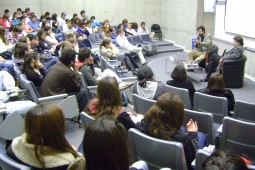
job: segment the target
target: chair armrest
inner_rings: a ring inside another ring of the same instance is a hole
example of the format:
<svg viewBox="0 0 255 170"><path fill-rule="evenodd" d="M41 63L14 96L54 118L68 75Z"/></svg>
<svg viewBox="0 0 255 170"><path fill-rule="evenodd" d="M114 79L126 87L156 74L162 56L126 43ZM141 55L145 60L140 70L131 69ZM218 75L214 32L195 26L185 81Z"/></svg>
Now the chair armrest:
<svg viewBox="0 0 255 170"><path fill-rule="evenodd" d="M137 77L128 77L126 78L122 78L120 79L124 82L136 81L137 79Z"/></svg>
<svg viewBox="0 0 255 170"><path fill-rule="evenodd" d="M5 114L6 113L6 109L0 109L0 114Z"/></svg>
<svg viewBox="0 0 255 170"><path fill-rule="evenodd" d="M146 44L150 44L150 42L146 41L141 41L141 42Z"/></svg>
<svg viewBox="0 0 255 170"><path fill-rule="evenodd" d="M87 86L88 91L89 90L93 90L97 89L97 86Z"/></svg>
<svg viewBox="0 0 255 170"><path fill-rule="evenodd" d="M46 103L51 102L58 103L64 99L69 95L67 94L60 94L58 95L50 96L46 97L38 98L39 103Z"/></svg>

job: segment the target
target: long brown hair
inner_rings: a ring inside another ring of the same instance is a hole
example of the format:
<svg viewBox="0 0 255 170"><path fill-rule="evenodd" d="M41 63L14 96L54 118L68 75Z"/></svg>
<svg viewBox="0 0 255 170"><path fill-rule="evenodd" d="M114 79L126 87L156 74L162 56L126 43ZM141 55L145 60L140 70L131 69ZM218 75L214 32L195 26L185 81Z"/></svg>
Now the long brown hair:
<svg viewBox="0 0 255 170"><path fill-rule="evenodd" d="M106 77L102 79L101 79L98 84L97 91L98 102L96 106L96 110L98 117L105 116L113 117L119 112L122 107L121 95L119 89L119 87L117 81L114 77Z"/></svg>
<svg viewBox="0 0 255 170"><path fill-rule="evenodd" d="M25 119L25 127L26 139L28 143L35 145L34 149L36 157L41 164L43 168L45 168L45 164L43 159L40 155L44 155L44 146L51 147L63 151L69 152L75 157L79 156L77 153L69 143L65 137L65 118L62 109L56 104L39 104L27 112ZM51 153L54 154L56 153Z"/></svg>
<svg viewBox="0 0 255 170"><path fill-rule="evenodd" d="M144 120L144 121L148 126L149 131L150 135L151 135L157 138L163 138L161 139L171 140L171 134L176 131L180 129L183 123L184 119L184 106L182 101L179 96L169 93L164 93L159 97L157 101L149 110L145 115Z"/></svg>
<svg viewBox="0 0 255 170"><path fill-rule="evenodd" d="M106 47L107 45L111 43L111 38L106 38L108 37L104 38L100 45L100 50L102 47L102 46Z"/></svg>
<svg viewBox="0 0 255 170"><path fill-rule="evenodd" d="M7 45L7 41L5 37L5 31L4 27L0 25L0 37L4 43L6 45Z"/></svg>
<svg viewBox="0 0 255 170"><path fill-rule="evenodd" d="M210 90L219 90L223 91L224 89L224 83L223 76L221 74L217 73L213 73L210 77L208 81L207 89Z"/></svg>
<svg viewBox="0 0 255 170"><path fill-rule="evenodd" d="M22 68L22 72L25 74L34 73L38 74L34 71L34 68L32 68L31 63L33 59L37 61L39 58L38 52L31 51L29 52L25 55L23 66Z"/></svg>
<svg viewBox="0 0 255 170"><path fill-rule="evenodd" d="M20 59L24 59L26 52L27 51L29 50L29 47L27 43L23 43L19 42L15 45L14 52L14 57Z"/></svg>
<svg viewBox="0 0 255 170"><path fill-rule="evenodd" d="M129 157L128 146L128 136L126 130L122 124L112 119L98 119L86 128L86 132L84 136L83 143L83 149L84 155L86 159L86 170L98 170L102 169L109 170L128 170L130 161Z"/></svg>

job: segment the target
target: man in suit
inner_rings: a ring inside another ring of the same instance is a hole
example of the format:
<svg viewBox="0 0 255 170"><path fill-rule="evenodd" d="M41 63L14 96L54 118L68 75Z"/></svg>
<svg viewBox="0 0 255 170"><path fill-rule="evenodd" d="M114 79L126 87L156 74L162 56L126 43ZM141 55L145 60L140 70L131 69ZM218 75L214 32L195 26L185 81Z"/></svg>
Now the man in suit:
<svg viewBox="0 0 255 170"><path fill-rule="evenodd" d="M232 39L234 40L233 44L234 48L227 52L225 54L220 60L220 63L218 69L219 67L219 71L221 74L222 70L222 65L225 60L236 60L241 58L242 56L243 58L243 52L244 48L243 47L244 43L243 42L243 38L240 36L236 36Z"/></svg>
<svg viewBox="0 0 255 170"><path fill-rule="evenodd" d="M190 52L188 54L189 61L194 60L195 63L200 63L203 59L204 61L206 54L205 56L206 51L211 49L213 45L212 42L212 35L210 34L206 34L205 27L203 26L199 26L197 29L198 36L196 41L195 42L196 47Z"/></svg>

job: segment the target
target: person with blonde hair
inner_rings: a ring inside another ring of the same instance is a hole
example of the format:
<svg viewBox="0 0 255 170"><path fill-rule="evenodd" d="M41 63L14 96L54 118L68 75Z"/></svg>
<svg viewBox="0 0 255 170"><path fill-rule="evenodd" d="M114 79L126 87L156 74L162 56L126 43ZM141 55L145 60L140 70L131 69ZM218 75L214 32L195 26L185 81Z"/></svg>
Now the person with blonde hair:
<svg viewBox="0 0 255 170"><path fill-rule="evenodd" d="M56 168L60 170L66 169L73 160L79 156L78 152L77 152L73 146L69 144L65 136L65 118L62 109L56 104L39 104L27 112L25 119L25 133L21 136L15 138L12 143L7 150L7 154L12 158L17 161L21 162L34 168L47 169Z"/></svg>

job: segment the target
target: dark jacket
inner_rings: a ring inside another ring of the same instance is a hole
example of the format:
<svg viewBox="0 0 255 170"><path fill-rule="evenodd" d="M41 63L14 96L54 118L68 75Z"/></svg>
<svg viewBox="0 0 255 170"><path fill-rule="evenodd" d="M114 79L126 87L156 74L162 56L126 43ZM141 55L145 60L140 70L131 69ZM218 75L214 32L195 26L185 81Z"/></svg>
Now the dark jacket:
<svg viewBox="0 0 255 170"><path fill-rule="evenodd" d="M165 83L168 85L176 87L181 88L187 89L189 92L189 94L191 106L193 106L194 96L195 91L196 91L191 81L187 79L187 80L182 81L174 80L169 80Z"/></svg>
<svg viewBox="0 0 255 170"><path fill-rule="evenodd" d="M191 163L195 158L196 150L198 149L198 145L197 147L198 142L197 133L195 132L188 132L186 133L181 130L179 130L175 132L169 137L174 141L180 142L183 144L187 166L190 170L191 168ZM149 131L148 126L144 121L143 119L142 121L136 124L137 128L142 132L150 136L152 136ZM155 138L164 139L161 137L157 137Z"/></svg>
<svg viewBox="0 0 255 170"><path fill-rule="evenodd" d="M235 103L234 95L230 89L224 89L223 91L219 90L210 90L207 88L203 89L198 90L198 92L203 93L209 95L221 97L223 97L227 98L228 106L228 111L230 111L234 109Z"/></svg>
<svg viewBox="0 0 255 170"><path fill-rule="evenodd" d="M89 64L85 64L83 65L79 68L79 70L82 74L83 72L83 76L87 86L96 86L98 83L97 79L94 77L94 73L92 69L93 69L93 64L91 67Z"/></svg>
<svg viewBox="0 0 255 170"><path fill-rule="evenodd" d="M65 65L60 62L56 64L51 68L41 84L40 91L39 91L42 97L51 96L53 95L67 93L67 94L72 93L76 93L80 91L81 83L80 77L78 73L77 74Z"/></svg>
<svg viewBox="0 0 255 170"><path fill-rule="evenodd" d="M124 111L120 113L117 118L118 121L123 124L123 125L126 129L127 131L131 128L137 128L136 124L133 122L129 115L126 111Z"/></svg>
<svg viewBox="0 0 255 170"><path fill-rule="evenodd" d="M39 88L41 84L43 81L43 80L47 73L47 71L45 67L43 67L43 68L39 70L41 74L42 75L40 75L35 72L25 72L25 74L28 80L32 81L37 88Z"/></svg>

